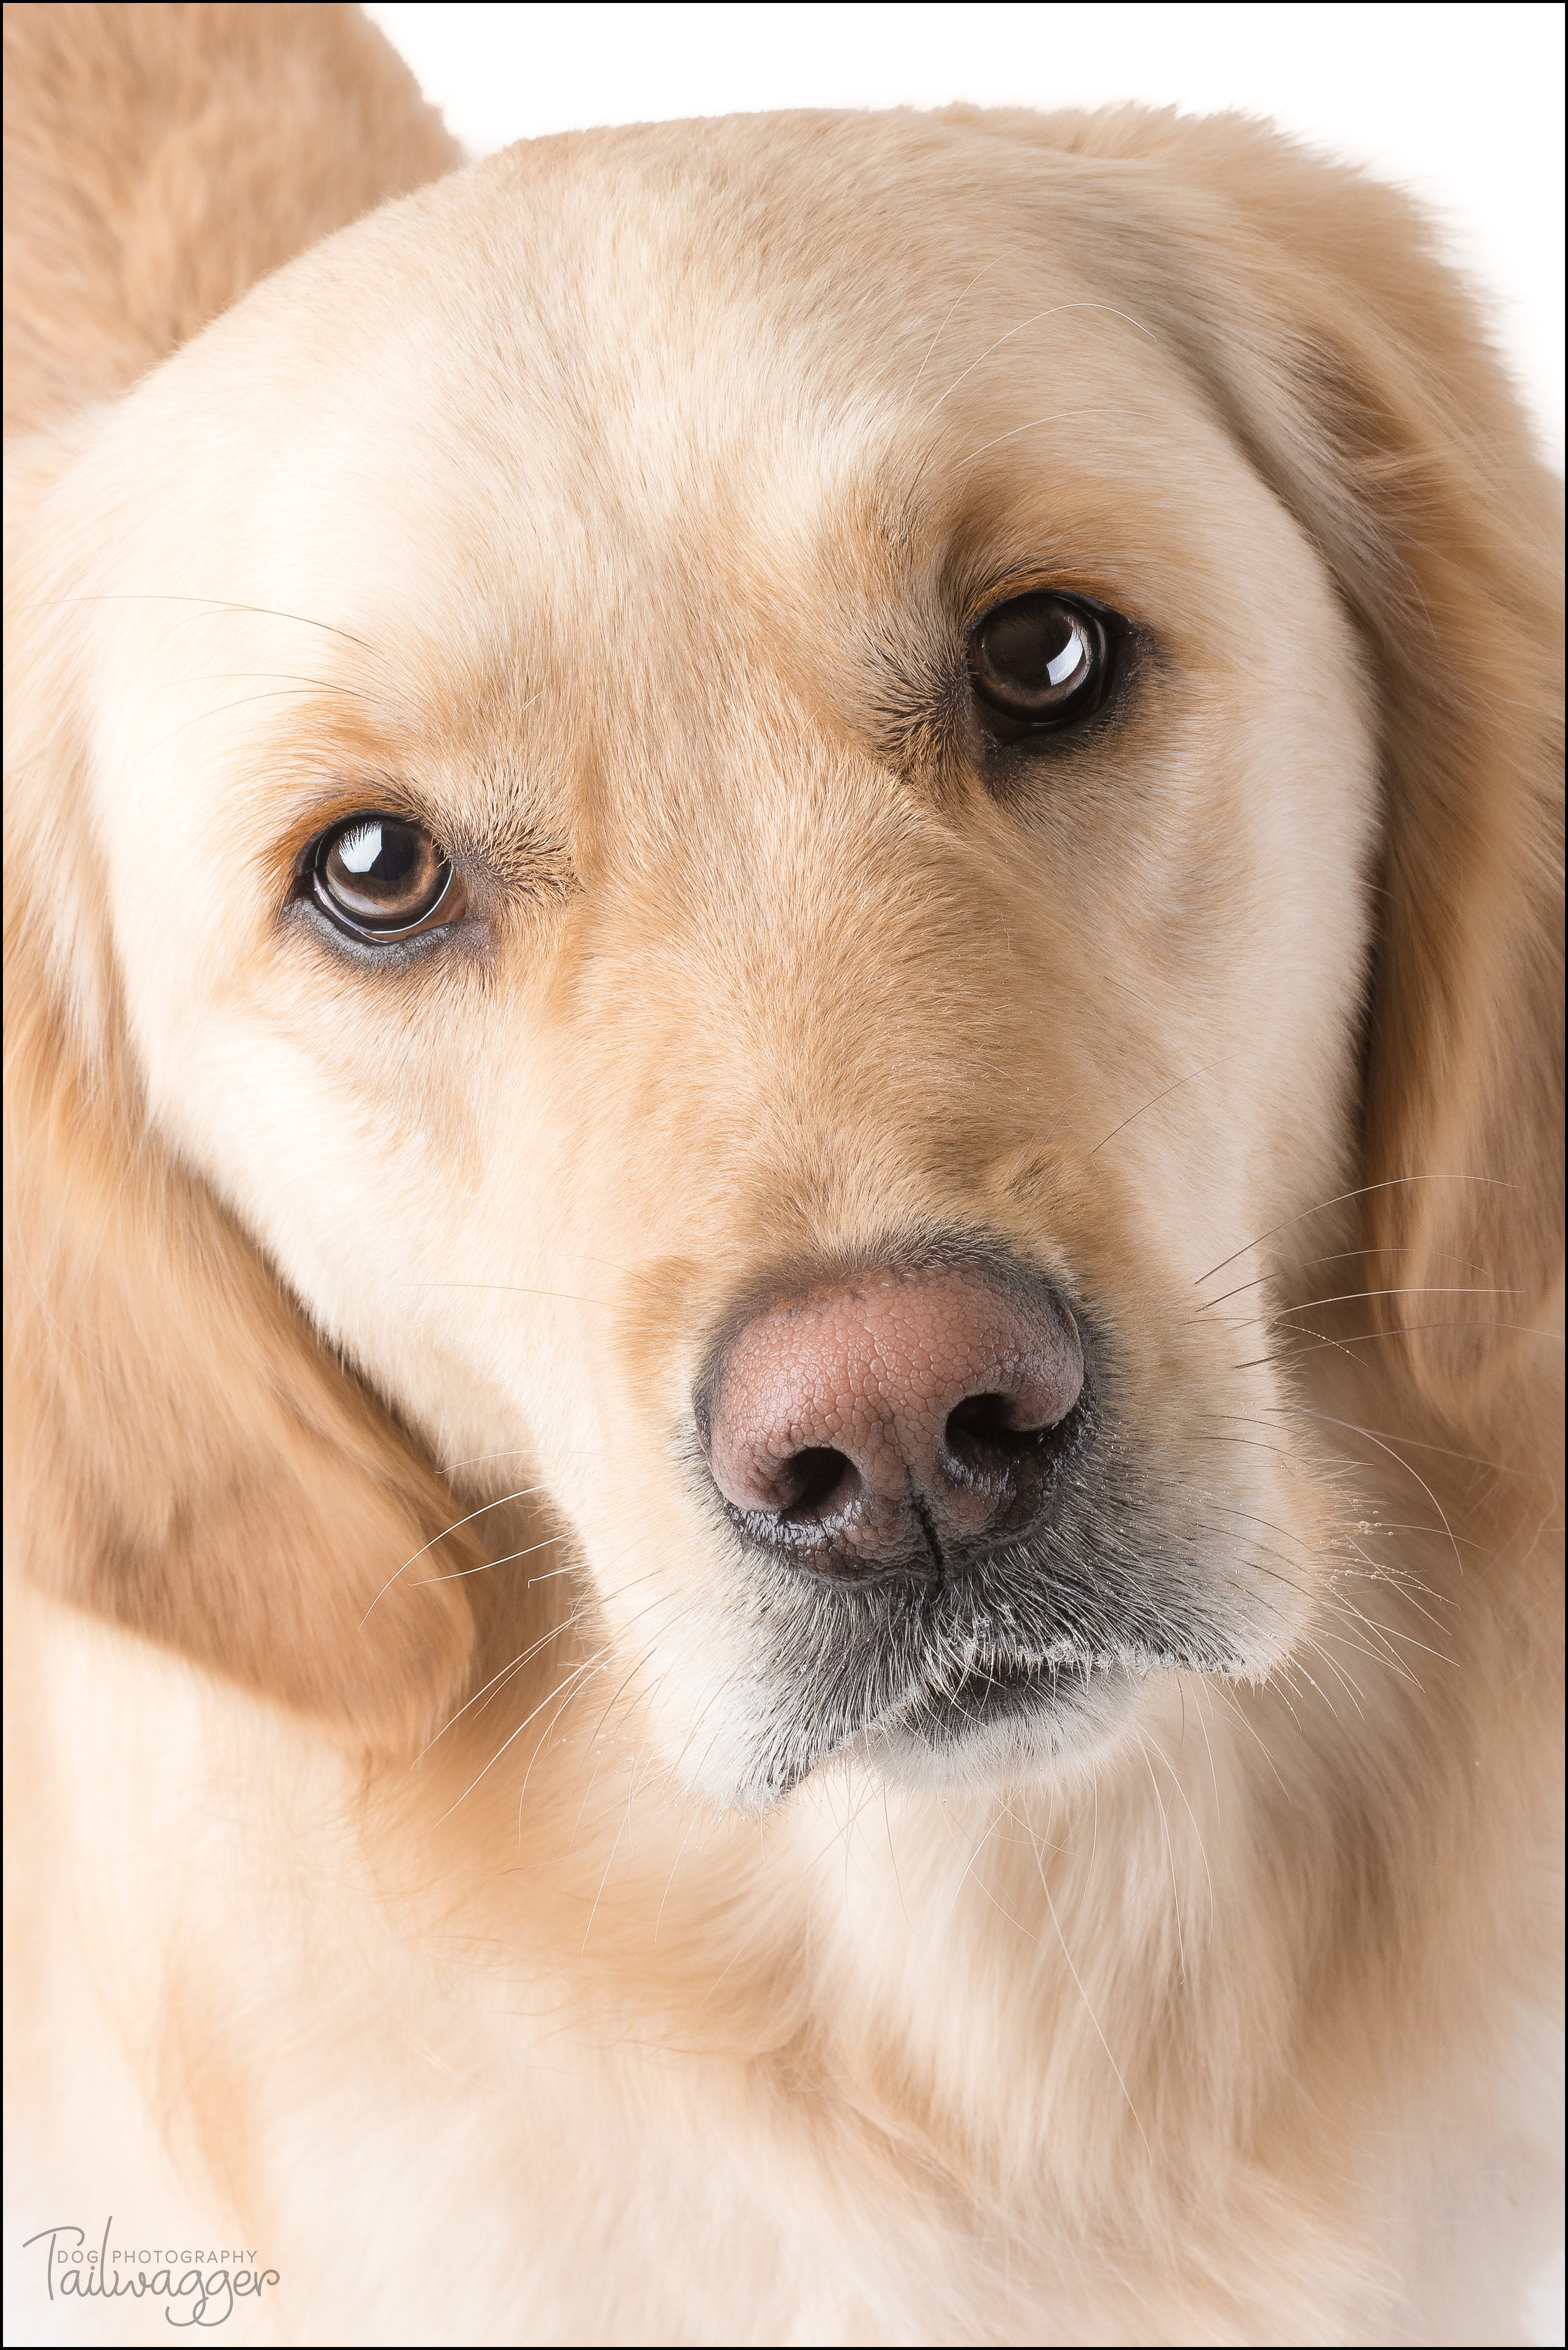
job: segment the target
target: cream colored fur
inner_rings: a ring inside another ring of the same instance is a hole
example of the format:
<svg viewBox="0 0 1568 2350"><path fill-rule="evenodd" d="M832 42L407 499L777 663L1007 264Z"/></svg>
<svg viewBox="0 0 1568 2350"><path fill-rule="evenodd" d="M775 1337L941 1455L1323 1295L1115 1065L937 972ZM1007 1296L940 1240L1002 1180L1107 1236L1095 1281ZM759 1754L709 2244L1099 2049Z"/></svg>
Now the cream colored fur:
<svg viewBox="0 0 1568 2350"><path fill-rule="evenodd" d="M21 2338L142 2341L163 2325L149 2305L46 2303L35 2230L256 2248L279 2282L223 2330L252 2342L1406 2342L1513 2340L1554 2218L1560 1737L1560 607L1554 492L1467 302L1401 198L1237 120L968 114L746 118L536 141L465 172L386 47L351 9L9 7L8 1311L16 2198L7 2227ZM913 1772L873 1725L820 1757L693 1453L689 1402L709 1333L769 1266L952 1228L991 1234L1092 1298L1115 1342L1131 1442L1116 1523L1211 1597L1222 1669L1116 1666L1072 1742L1007 1741ZM956 642L985 602L1038 583L1092 594L1137 622L1150 649L1124 717L1013 793L984 789L950 712ZM327 822L392 794L465 858L475 918L441 955L375 969L286 917L295 859Z"/></svg>

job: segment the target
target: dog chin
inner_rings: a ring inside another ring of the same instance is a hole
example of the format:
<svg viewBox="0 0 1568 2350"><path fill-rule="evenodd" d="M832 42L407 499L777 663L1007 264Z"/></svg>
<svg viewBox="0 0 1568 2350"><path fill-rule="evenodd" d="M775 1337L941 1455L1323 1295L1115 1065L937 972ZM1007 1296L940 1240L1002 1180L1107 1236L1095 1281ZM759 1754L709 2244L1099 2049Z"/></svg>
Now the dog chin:
<svg viewBox="0 0 1568 2350"><path fill-rule="evenodd" d="M875 1771L891 1785L913 1793L990 1790L1089 1770L1124 1733L1146 1674L1131 1664L1114 1661L1085 1670L1073 1667L1045 1671L975 1672L950 1692L924 1696L912 1707L868 1730L845 1757Z"/></svg>
<svg viewBox="0 0 1568 2350"><path fill-rule="evenodd" d="M777 1807L808 1779L838 1767L857 1777L869 1772L891 1787L914 1794L991 1790L1089 1772L1123 1736L1149 1669L1137 1662L1112 1659L1084 1667L975 1670L940 1694L923 1690L848 1735L796 1724L791 1733L754 1743L715 1742L689 1780L697 1794L724 1809L761 1814Z"/></svg>

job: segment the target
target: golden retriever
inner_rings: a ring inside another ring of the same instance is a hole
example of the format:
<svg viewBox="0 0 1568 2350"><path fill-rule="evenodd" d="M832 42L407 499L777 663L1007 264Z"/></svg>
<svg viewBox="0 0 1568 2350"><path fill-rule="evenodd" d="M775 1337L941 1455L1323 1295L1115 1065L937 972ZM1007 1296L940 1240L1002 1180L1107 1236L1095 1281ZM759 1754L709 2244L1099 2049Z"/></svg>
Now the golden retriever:
<svg viewBox="0 0 1568 2350"><path fill-rule="evenodd" d="M17 2339L151 2341L171 2318L259 2343L1337 2343L1512 2340L1553 2218L1559 1646L1560 964L1557 502L1470 303L1401 196L1239 119L1009 112L746 117L540 140L466 170L379 34L337 7L22 6L8 10L10 1351Z"/></svg>

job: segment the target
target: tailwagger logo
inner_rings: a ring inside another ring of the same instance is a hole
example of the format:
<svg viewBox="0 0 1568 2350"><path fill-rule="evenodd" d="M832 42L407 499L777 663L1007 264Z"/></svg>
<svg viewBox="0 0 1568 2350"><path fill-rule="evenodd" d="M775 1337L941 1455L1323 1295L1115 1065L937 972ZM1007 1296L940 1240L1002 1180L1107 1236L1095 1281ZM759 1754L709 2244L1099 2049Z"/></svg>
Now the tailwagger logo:
<svg viewBox="0 0 1568 2350"><path fill-rule="evenodd" d="M49 2301L134 2299L162 2303L165 2322L178 2327L222 2325L240 2303L260 2300L266 2289L279 2285L278 2271L257 2266L254 2250L151 2247L121 2248L111 2242L112 2215L105 2223L99 2243L90 2247L83 2229L68 2224L40 2230L25 2240L24 2248L44 2246Z"/></svg>

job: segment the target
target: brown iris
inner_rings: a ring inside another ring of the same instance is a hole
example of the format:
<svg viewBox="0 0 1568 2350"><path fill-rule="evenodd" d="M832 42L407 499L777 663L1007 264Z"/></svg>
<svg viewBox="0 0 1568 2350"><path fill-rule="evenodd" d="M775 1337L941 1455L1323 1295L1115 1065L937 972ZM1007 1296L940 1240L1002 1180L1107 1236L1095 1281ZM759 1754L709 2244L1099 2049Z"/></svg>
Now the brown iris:
<svg viewBox="0 0 1568 2350"><path fill-rule="evenodd" d="M352 816L322 836L315 847L311 870L316 902L341 927L360 937L395 939L431 925L439 909L444 920L455 918L462 907L453 901L452 865L424 826L379 812Z"/></svg>
<svg viewBox="0 0 1568 2350"><path fill-rule="evenodd" d="M1014 598L987 612L973 630L969 646L970 675L988 723L992 712L1004 721L1006 739L1017 741L1023 733L1060 728L1090 715L1103 697L1110 671L1110 644L1106 626L1095 609L1076 599L1047 593L1036 593Z"/></svg>

